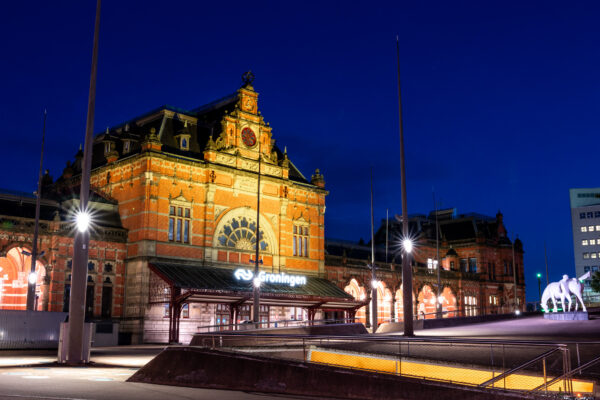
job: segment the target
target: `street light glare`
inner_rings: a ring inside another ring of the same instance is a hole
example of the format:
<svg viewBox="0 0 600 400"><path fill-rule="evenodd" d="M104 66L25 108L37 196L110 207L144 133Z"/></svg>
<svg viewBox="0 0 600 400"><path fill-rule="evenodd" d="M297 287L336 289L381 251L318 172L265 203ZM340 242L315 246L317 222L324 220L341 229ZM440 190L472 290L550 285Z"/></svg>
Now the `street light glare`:
<svg viewBox="0 0 600 400"><path fill-rule="evenodd" d="M413 248L413 244L412 240L408 239L404 239L402 243L403 245L403 247L406 253L411 253Z"/></svg>
<svg viewBox="0 0 600 400"><path fill-rule="evenodd" d="M377 289L379 284L378 280L374 279L373 279L371 283L372 284L372 288L375 289Z"/></svg>
<svg viewBox="0 0 600 400"><path fill-rule="evenodd" d="M541 278L541 273L537 273L537 278Z"/></svg>
<svg viewBox="0 0 600 400"><path fill-rule="evenodd" d="M84 232L88 230L91 222L91 218L89 213L85 211L78 211L75 218L77 228L80 232Z"/></svg>
<svg viewBox="0 0 600 400"><path fill-rule="evenodd" d="M254 278L253 281L254 286L258 288L259 287L261 286L261 280L257 277L258 278Z"/></svg>
<svg viewBox="0 0 600 400"><path fill-rule="evenodd" d="M35 272L31 272L28 277L28 280L30 284L35 284L37 280L37 274Z"/></svg>

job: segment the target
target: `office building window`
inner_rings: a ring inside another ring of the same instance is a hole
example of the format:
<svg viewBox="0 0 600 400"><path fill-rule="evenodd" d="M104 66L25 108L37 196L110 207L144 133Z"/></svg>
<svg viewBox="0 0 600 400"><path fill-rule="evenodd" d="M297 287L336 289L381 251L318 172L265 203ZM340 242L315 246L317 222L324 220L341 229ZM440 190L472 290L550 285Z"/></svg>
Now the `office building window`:
<svg viewBox="0 0 600 400"><path fill-rule="evenodd" d="M596 218L600 218L600 211L595 211L595 216Z"/></svg>
<svg viewBox="0 0 600 400"><path fill-rule="evenodd" d="M590 245L594 245L596 244L596 240L594 239L590 239L589 242Z"/></svg>
<svg viewBox="0 0 600 400"><path fill-rule="evenodd" d="M600 231L600 225L596 225L596 227L595 225L596 231Z"/></svg>
<svg viewBox="0 0 600 400"><path fill-rule="evenodd" d="M597 253L591 253L591 257L592 259L596 259L597 257Z"/></svg>
<svg viewBox="0 0 600 400"><path fill-rule="evenodd" d="M587 212L587 213L586 217L589 218L593 218L594 213L592 212Z"/></svg>
<svg viewBox="0 0 600 400"><path fill-rule="evenodd" d="M589 272L590 270L590 266L584 266L584 272Z"/></svg>
<svg viewBox="0 0 600 400"><path fill-rule="evenodd" d="M585 219L585 213L580 213L580 219Z"/></svg>
<svg viewBox="0 0 600 400"><path fill-rule="evenodd" d="M590 253L586 252L584 252L583 255L583 259L589 259L590 257Z"/></svg>
<svg viewBox="0 0 600 400"><path fill-rule="evenodd" d="M585 239L583 240L582 241L582 246L586 246L588 245L588 241L589 240Z"/></svg>
<svg viewBox="0 0 600 400"><path fill-rule="evenodd" d="M169 226L168 237L169 241L181 242L184 243L190 243L190 227L191 219L190 208L178 206L169 206Z"/></svg>
<svg viewBox="0 0 600 400"><path fill-rule="evenodd" d="M581 232L585 232L583 233L587 232L587 227L586 226L582 226L581 228Z"/></svg>
<svg viewBox="0 0 600 400"><path fill-rule="evenodd" d="M590 232L593 232L594 230L594 226L592 225L591 224L588 228L589 233Z"/></svg>
<svg viewBox="0 0 600 400"><path fill-rule="evenodd" d="M308 226L294 225L293 228L293 256L308 257Z"/></svg>

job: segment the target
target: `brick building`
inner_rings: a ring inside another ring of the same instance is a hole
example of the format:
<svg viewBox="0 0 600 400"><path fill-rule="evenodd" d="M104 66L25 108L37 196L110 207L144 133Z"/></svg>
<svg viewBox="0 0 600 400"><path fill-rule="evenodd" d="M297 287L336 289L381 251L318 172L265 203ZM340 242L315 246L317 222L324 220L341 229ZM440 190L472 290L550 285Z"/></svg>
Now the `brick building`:
<svg viewBox="0 0 600 400"><path fill-rule="evenodd" d="M245 74L243 84L235 93L191 111L166 105L108 129L94 138L91 181L95 228L90 246L88 318L118 320L122 334L131 336L131 343L150 342L187 341L199 326L224 325L251 319L253 258L258 244L262 284L260 320L269 321L344 316L365 318L367 272L365 255L354 258L324 239L325 181L318 168L308 180L294 165L285 150L275 145L271 128L260 113L251 75ZM55 311L67 309L72 251L72 222L69 216L77 207L82 158L81 149L55 182L47 175L44 179L40 244L45 253L39 260L37 309ZM478 266L475 272L458 271L462 258L477 258L479 267L493 261L498 271L511 248L500 218L499 222L473 222L473 238L456 236L456 220L441 222L445 293L459 297L452 306L462 315L462 296L474 296L480 306L484 295L504 296L510 289L510 280L499 272L487 281ZM21 251L31 249L34 198L7 194L0 207L0 265L11 283L15 295L26 291L27 258ZM380 266L381 318L401 317L398 291L400 275L391 256ZM422 267L431 253L431 230L426 217L414 217L410 223L418 224L422 246L415 259L415 300L431 298L431 278ZM23 308L24 300L2 303L2 308ZM522 272L522 251L517 248L519 267ZM261 200L257 220L257 199Z"/></svg>
<svg viewBox="0 0 600 400"><path fill-rule="evenodd" d="M525 291L522 242L517 238L513 242L508 238L502 215L499 211L495 218L477 214L457 215L455 209L437 211L438 238L442 305L444 317L463 316L511 312L515 310L514 283L516 274L517 292L517 308L524 311ZM383 221L375 236L377 277L378 283L378 319L380 323L391 320L401 320L403 315L401 260L399 245L402 229L401 217L397 217L387 223ZM436 235L436 214L410 216L409 231L415 242L415 248L412 254L414 314L421 318L435 318L437 290ZM335 282L357 299L370 301L371 273L370 267L371 249L369 245L336 240L326 240L326 278ZM359 320L366 322L369 315L368 307L363 307L355 314ZM386 231L389 245L386 252ZM513 271L513 247L515 267Z"/></svg>

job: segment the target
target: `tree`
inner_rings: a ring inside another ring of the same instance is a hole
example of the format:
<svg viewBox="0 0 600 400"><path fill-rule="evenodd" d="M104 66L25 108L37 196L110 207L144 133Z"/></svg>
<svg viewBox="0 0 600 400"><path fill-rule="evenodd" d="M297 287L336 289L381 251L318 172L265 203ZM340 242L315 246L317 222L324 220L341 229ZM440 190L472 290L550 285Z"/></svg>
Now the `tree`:
<svg viewBox="0 0 600 400"><path fill-rule="evenodd" d="M591 283L590 285L593 291L597 292L595 293L600 293L600 271L597 271L593 273L591 277Z"/></svg>

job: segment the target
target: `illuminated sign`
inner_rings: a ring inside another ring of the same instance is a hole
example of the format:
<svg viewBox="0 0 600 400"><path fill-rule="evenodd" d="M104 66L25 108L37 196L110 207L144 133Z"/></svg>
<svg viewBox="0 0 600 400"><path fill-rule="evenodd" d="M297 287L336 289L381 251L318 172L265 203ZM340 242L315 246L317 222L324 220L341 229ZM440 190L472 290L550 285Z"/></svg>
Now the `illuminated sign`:
<svg viewBox="0 0 600 400"><path fill-rule="evenodd" d="M307 279L305 276L297 275L291 275L284 273L269 273L262 271L258 273L258 281L266 283L281 284L289 285L291 287L304 285L307 283ZM254 277L254 273L250 270L246 269L237 269L234 273L235 278L238 280L248 281L252 281Z"/></svg>

